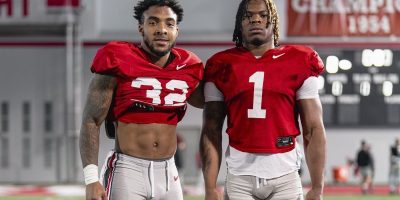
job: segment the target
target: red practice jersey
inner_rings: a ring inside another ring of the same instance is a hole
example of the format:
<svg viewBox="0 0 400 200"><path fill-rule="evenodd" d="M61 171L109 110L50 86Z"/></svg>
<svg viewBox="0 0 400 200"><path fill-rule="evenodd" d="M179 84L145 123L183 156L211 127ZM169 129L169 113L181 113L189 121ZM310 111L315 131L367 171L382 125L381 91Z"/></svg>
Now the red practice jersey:
<svg viewBox="0 0 400 200"><path fill-rule="evenodd" d="M284 46L267 51L262 57L257 58L249 51L244 48L233 48L216 54L207 61L205 72L205 81L214 83L217 88L222 92L228 112L227 132L229 136L229 144L240 151L252 153L278 153L290 151L295 147L295 137L300 134L298 119L298 109L296 105L296 92L302 85L305 80L311 76L317 76L323 71L324 67L320 58L316 52L308 47L298 46Z"/></svg>
<svg viewBox="0 0 400 200"><path fill-rule="evenodd" d="M178 48L170 49L175 58L166 66L162 68L152 64L147 54L136 45L126 42L117 42L111 42L99 49L92 64L91 71L95 73L115 76L117 79L117 87L114 93L113 114L116 120L127 123L159 123L176 125L184 115L187 99L198 85L203 76L204 67L201 61L194 53Z"/></svg>

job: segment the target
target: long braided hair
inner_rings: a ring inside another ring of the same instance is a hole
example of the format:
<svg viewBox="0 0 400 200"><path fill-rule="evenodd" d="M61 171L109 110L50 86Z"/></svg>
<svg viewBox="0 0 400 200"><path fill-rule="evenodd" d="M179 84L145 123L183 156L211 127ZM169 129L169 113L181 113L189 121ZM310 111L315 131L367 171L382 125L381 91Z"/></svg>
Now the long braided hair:
<svg viewBox="0 0 400 200"><path fill-rule="evenodd" d="M235 28L233 34L233 43L234 41L237 47L241 47L243 46L242 41L243 43L242 32L242 26L241 24L245 16L247 9L248 2L252 0L242 0L239 6L236 16ZM267 28L270 24L271 25L273 26L273 32L274 46L277 47L279 42L279 20L276 6L273 0L264 0L266 4L267 10L269 17L267 24Z"/></svg>

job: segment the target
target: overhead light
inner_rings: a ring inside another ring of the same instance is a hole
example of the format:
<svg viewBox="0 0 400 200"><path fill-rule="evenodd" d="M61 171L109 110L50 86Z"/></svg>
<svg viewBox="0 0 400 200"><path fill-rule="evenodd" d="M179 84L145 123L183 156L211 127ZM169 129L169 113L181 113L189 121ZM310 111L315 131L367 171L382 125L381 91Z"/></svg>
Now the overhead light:
<svg viewBox="0 0 400 200"><path fill-rule="evenodd" d="M362 53L362 62L363 66L368 67L374 66L379 67L387 66L391 66L393 62L393 52L389 49L377 49L373 50L369 49L364 49Z"/></svg>
<svg viewBox="0 0 400 200"><path fill-rule="evenodd" d="M341 96L343 92L343 85L342 83L338 81L334 81L332 84L332 94L335 96Z"/></svg>
<svg viewBox="0 0 400 200"><path fill-rule="evenodd" d="M370 82L366 81L364 81L360 83L360 94L363 96L368 96L370 95L371 85L370 87Z"/></svg>
<svg viewBox="0 0 400 200"><path fill-rule="evenodd" d="M384 50L380 49L376 49L373 51L373 55L372 57L373 61L373 65L377 67L381 67L384 66L385 62L385 54Z"/></svg>
<svg viewBox="0 0 400 200"><path fill-rule="evenodd" d="M352 63L348 60L347 60L343 59L345 60L340 60L339 63L339 68L343 70L348 70L352 68Z"/></svg>
<svg viewBox="0 0 400 200"><path fill-rule="evenodd" d="M382 87L382 91L384 96L389 97L387 96L392 96L393 90L393 83L389 81L384 81Z"/></svg>
<svg viewBox="0 0 400 200"><path fill-rule="evenodd" d="M385 49L384 51L385 57L384 62L384 66L391 66L393 61L393 52L389 49Z"/></svg>
<svg viewBox="0 0 400 200"><path fill-rule="evenodd" d="M370 49L364 49L362 53L362 62L363 66L367 67L371 67L373 64L373 54L374 54L372 50Z"/></svg>
<svg viewBox="0 0 400 200"><path fill-rule="evenodd" d="M326 71L329 73L337 73L339 68L339 60L337 56L328 56L326 62Z"/></svg>

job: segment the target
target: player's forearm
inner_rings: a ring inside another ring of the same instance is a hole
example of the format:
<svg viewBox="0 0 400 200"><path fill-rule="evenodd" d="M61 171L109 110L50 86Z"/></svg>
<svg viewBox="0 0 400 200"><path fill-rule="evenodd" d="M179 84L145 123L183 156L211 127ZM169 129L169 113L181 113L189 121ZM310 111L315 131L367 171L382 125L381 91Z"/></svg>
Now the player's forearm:
<svg viewBox="0 0 400 200"><path fill-rule="evenodd" d="M99 140L99 126L94 123L84 123L81 128L79 143L82 165L84 167L90 164L98 165Z"/></svg>
<svg viewBox="0 0 400 200"><path fill-rule="evenodd" d="M324 130L323 126L318 128L311 129L310 137L307 137L305 144L305 151L306 159L308 167L313 189L321 189L321 194L324 184L324 174L326 155L326 139Z"/></svg>
<svg viewBox="0 0 400 200"><path fill-rule="evenodd" d="M99 141L100 126L106 117L107 113L108 113L113 96L113 91L117 83L116 78L109 76L96 74L92 80L89 86L88 94L83 114L82 120L82 124L80 134L80 150L83 167L89 164L93 164L97 165L98 161Z"/></svg>
<svg viewBox="0 0 400 200"><path fill-rule="evenodd" d="M221 139L221 138L215 135L219 135L217 133L210 137L210 134L208 134L203 132L201 138L200 152L202 161L202 169L205 182L205 185L206 191L215 189L217 185L217 179L220 167L222 154Z"/></svg>
<svg viewBox="0 0 400 200"><path fill-rule="evenodd" d="M191 95L188 100L188 103L193 106L197 108L203 109L205 103L204 99L204 95L202 91L203 91L203 84L201 81L193 93Z"/></svg>
<svg viewBox="0 0 400 200"><path fill-rule="evenodd" d="M203 113L203 124L201 137L200 142L200 150L202 161L202 168L205 182L206 192L211 191L216 189L216 184L220 166L222 154L222 128L223 124L226 114L226 110L224 102L206 102Z"/></svg>

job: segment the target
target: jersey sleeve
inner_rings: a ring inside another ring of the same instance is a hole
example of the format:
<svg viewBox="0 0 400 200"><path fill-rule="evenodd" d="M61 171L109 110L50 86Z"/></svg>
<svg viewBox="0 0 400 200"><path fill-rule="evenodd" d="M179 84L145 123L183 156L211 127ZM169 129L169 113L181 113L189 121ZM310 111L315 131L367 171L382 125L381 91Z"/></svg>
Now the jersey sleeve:
<svg viewBox="0 0 400 200"><path fill-rule="evenodd" d="M196 79L200 81L203 80L204 74L204 66L200 59L197 58L197 59L196 63L195 61L193 65L195 65L195 74L194 74Z"/></svg>
<svg viewBox="0 0 400 200"><path fill-rule="evenodd" d="M199 65L199 69L197 74L198 80L201 80L199 81L203 80L204 74L204 67L203 63L200 62L198 65Z"/></svg>
<svg viewBox="0 0 400 200"><path fill-rule="evenodd" d="M91 70L94 73L109 75L114 75L118 74L118 69L119 65L118 60L115 53L118 48L118 44L115 42L110 42L98 50L94 58L92 63Z"/></svg>
<svg viewBox="0 0 400 200"><path fill-rule="evenodd" d="M311 76L304 81L302 86L297 90L296 95L296 100L305 99L310 99L319 98L318 87L318 78L314 76Z"/></svg>
<svg viewBox="0 0 400 200"><path fill-rule="evenodd" d="M205 102L218 101L224 101L224 97L221 91L217 88L213 82L206 82L204 86L204 92Z"/></svg>
<svg viewBox="0 0 400 200"><path fill-rule="evenodd" d="M206 63L204 75L204 81L207 82L211 82L215 83L217 79L216 79L218 71L216 70L218 69L217 65L215 61L212 56Z"/></svg>
<svg viewBox="0 0 400 200"><path fill-rule="evenodd" d="M179 56L179 61L180 63L184 63L190 66L193 70L193 75L196 80L203 80L204 72L204 66L201 60L197 55L190 51L183 49L178 48L174 48L172 51Z"/></svg>
<svg viewBox="0 0 400 200"><path fill-rule="evenodd" d="M319 76L324 70L324 65L322 61L317 52L313 51L312 51L308 57L308 65L310 68L310 75L313 76Z"/></svg>

